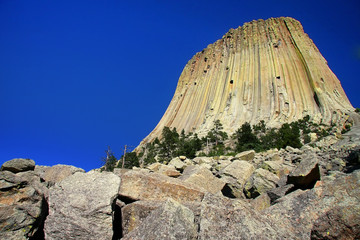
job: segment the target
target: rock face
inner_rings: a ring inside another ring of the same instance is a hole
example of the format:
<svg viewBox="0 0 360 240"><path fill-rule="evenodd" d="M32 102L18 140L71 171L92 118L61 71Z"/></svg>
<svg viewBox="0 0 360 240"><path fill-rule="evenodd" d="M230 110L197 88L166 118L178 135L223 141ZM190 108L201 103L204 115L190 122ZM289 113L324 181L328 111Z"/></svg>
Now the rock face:
<svg viewBox="0 0 360 240"><path fill-rule="evenodd" d="M162 129L166 126L180 130L196 132L200 136L205 135L213 126L213 121L219 119L222 123L226 132L232 133L245 122L256 124L263 119L268 126L276 127L285 122L292 122L309 114L315 122L321 122L328 124L341 120L343 114L354 110L343 90L339 80L329 68L326 61L313 42L304 31L302 25L297 20L287 17L281 17L254 21L247 23L236 29L231 29L222 38L195 55L186 65L181 75L173 98L164 115L156 127L143 141L141 145L161 136Z"/></svg>
<svg viewBox="0 0 360 240"><path fill-rule="evenodd" d="M49 198L49 214L45 223L45 239L111 239L113 236L113 231L112 206L117 197L120 184L120 178L112 173L100 173L96 172L88 173L82 173L78 172L73 175L65 179L50 189Z"/></svg>

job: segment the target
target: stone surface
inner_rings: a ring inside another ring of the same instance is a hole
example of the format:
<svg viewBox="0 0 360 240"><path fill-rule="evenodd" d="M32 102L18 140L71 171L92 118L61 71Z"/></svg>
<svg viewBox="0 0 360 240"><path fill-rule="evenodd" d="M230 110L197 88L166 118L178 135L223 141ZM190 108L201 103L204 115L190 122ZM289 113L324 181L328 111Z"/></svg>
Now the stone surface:
<svg viewBox="0 0 360 240"><path fill-rule="evenodd" d="M4 163L1 168L2 171L9 171L15 173L34 170L35 166L35 162L32 160L31 159L15 158Z"/></svg>
<svg viewBox="0 0 360 240"><path fill-rule="evenodd" d="M252 175L246 183L244 187L244 191L245 195L249 198L255 198L261 194L276 187L277 181L278 183L280 179L274 174L264 169L260 168L256 169Z"/></svg>
<svg viewBox="0 0 360 240"><path fill-rule="evenodd" d="M242 160L235 160L230 164L219 172L219 175L224 182L226 183L223 189L222 190L223 195L233 198L244 198L243 189L244 185L255 169L253 165L250 163L246 161Z"/></svg>
<svg viewBox="0 0 360 240"><path fill-rule="evenodd" d="M354 240L360 238L360 206L356 205L348 206L335 207L330 210L318 218L315 222L313 227L311 231L311 239L316 240L324 239L349 240Z"/></svg>
<svg viewBox="0 0 360 240"><path fill-rule="evenodd" d="M185 169L182 176L178 179L180 179L186 182L191 183L199 187L204 189L208 192L215 194L215 193L219 193L223 188L225 184L223 181L213 175L211 171L206 168L197 166L190 166Z"/></svg>
<svg viewBox="0 0 360 240"><path fill-rule="evenodd" d="M7 239L11 240L26 239L30 237L43 237L41 226L47 214L47 204L45 200L46 188L40 182L40 178L31 172L26 172L15 174L8 171L0 171L0 239Z"/></svg>
<svg viewBox="0 0 360 240"><path fill-rule="evenodd" d="M61 164L50 167L47 167L43 169L43 173L39 176L41 177L47 182L51 185L53 185L56 183L61 181L67 177L72 175L76 172L85 172L83 169L68 165L64 165ZM38 166L35 167L38 168Z"/></svg>
<svg viewBox="0 0 360 240"><path fill-rule="evenodd" d="M236 159L248 161L252 161L254 159L255 155L255 151L254 150L250 150L248 151L242 152L237 154L235 157Z"/></svg>
<svg viewBox="0 0 360 240"><path fill-rule="evenodd" d="M177 170L176 170L174 166L170 165L163 165L159 168L158 172L167 176L172 177L178 177L182 174Z"/></svg>
<svg viewBox="0 0 360 240"><path fill-rule="evenodd" d="M239 200L236 201L219 196L208 194L206 194L202 203L201 212L200 230L198 239L204 240L233 239L295 239L289 231L278 229L276 224L261 213L254 211L252 206L243 201Z"/></svg>
<svg viewBox="0 0 360 240"><path fill-rule="evenodd" d="M353 209L352 214L346 211L344 217L336 217L343 220L331 222L334 226L328 230L335 230L337 224L340 229L340 225L348 221L353 223L352 219L356 221L360 215L359 207L360 191L360 171L356 171L350 174L337 173L331 176L327 176L323 180L318 182L312 190L297 190L277 200L277 203L266 209L262 213L277 223L279 228L295 234L297 239L310 239L311 231L318 231L320 235L324 233L321 226L328 226L329 220L323 216L329 213L335 214L348 209ZM338 233L343 230L339 229ZM345 227L345 232L347 232Z"/></svg>
<svg viewBox="0 0 360 240"><path fill-rule="evenodd" d="M111 239L113 235L112 224L112 208L115 202L120 184L120 178L114 174L109 172L97 173L99 172L85 173L77 172L50 188L49 199L49 213L45 223L45 239Z"/></svg>
<svg viewBox="0 0 360 240"><path fill-rule="evenodd" d="M196 232L197 229L195 223L194 214L190 209L171 199L168 199L164 204L155 210L150 213L142 222L139 226L129 233L122 238L123 240L152 239L166 239L173 240L184 239L195 240L197 235Z"/></svg>
<svg viewBox="0 0 360 240"><path fill-rule="evenodd" d="M159 208L157 207L161 206L162 202L156 201L136 201L136 202L129 204L125 206L121 209L122 221L122 232L124 236L133 230L140 225L143 221L153 210Z"/></svg>
<svg viewBox="0 0 360 240"><path fill-rule="evenodd" d="M142 141L141 145L151 142L157 137L161 137L162 130L165 126L178 129L197 133L202 138L213 126L215 120L220 120L226 132L230 134L234 133L244 122L248 122L252 125L257 124L260 120L264 120L267 126L276 127L285 122L292 122L309 114L315 122L322 122L328 124L332 122L344 122L345 114L354 111L339 81L313 42L304 31L302 25L296 19L286 17L255 20L235 29L231 29L220 39L195 55L186 65L178 81L177 87L173 98L161 120L152 132Z"/></svg>
<svg viewBox="0 0 360 240"><path fill-rule="evenodd" d="M315 154L307 154L302 156L300 164L288 175L288 178L287 183L289 184L293 184L298 188L304 189L309 188L313 186L317 180L320 180L319 160Z"/></svg>
<svg viewBox="0 0 360 240"><path fill-rule="evenodd" d="M186 161L186 158L183 160L180 159L180 157L176 158L175 158L171 160L168 164L169 166L173 166L178 170L183 171L187 165L184 162L185 159Z"/></svg>
<svg viewBox="0 0 360 240"><path fill-rule="evenodd" d="M171 178L157 173L145 173L134 171L129 171L122 176L122 180L119 195L135 200L166 200L167 198L171 198L175 200L180 202L187 201L201 201L205 191L197 187L192 184L185 182L175 178Z"/></svg>

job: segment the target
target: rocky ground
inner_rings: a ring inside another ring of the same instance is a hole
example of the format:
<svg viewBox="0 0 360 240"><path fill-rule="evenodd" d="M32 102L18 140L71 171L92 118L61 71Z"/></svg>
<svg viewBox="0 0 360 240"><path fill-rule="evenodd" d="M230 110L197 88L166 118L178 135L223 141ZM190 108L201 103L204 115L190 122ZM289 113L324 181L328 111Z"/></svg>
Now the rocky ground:
<svg viewBox="0 0 360 240"><path fill-rule="evenodd" d="M222 156L214 158L200 157L193 159L178 157L165 164L156 163L144 168L130 170L115 169L114 173L93 170L87 173L80 169L72 166L58 165L52 167L36 166L34 161L26 159L14 159L3 164L0 173L0 239L7 239L207 239L360 239L360 127L354 127L351 131L343 135L340 140L332 135L315 144L296 149L289 147L279 150L275 149L262 153L251 151L240 153L234 157Z"/></svg>

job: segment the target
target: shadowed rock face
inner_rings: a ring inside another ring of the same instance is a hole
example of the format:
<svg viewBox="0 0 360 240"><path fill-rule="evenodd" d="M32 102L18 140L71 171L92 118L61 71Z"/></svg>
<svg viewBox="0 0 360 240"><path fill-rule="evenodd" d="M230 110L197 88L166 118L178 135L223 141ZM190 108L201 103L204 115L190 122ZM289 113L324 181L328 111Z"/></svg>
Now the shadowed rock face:
<svg viewBox="0 0 360 240"><path fill-rule="evenodd" d="M164 126L196 132L201 136L207 133L213 126L214 120L218 119L223 123L225 131L232 133L245 122L255 124L262 120L269 126L275 127L286 122L291 122L309 115L316 121L328 124L342 120L343 113L347 113L354 110L343 90L340 82L328 66L326 61L310 38L303 30L302 26L297 20L285 17L253 21L235 29L231 29L222 38L195 55L186 65L181 75L173 98L166 112L154 130L143 140L143 144L152 141L155 137L159 137Z"/></svg>

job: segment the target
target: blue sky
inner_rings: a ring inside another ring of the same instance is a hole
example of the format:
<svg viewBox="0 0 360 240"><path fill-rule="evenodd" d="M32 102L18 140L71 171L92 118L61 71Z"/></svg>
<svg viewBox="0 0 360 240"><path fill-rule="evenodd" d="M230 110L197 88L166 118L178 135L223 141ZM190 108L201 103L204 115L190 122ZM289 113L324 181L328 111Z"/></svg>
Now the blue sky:
<svg viewBox="0 0 360 240"><path fill-rule="evenodd" d="M290 16L299 20L341 82L343 87L354 107L360 107L359 85L360 67L360 4L359 0L329 1L261 1L187 1L113 1L71 0L53 1L0 0L0 164L15 157L31 158L39 165L69 164L88 170L100 167L108 145L119 158L125 144L135 146L156 126L170 102L183 67L192 56L220 38L231 28L236 28L254 19L266 19L271 17Z"/></svg>

